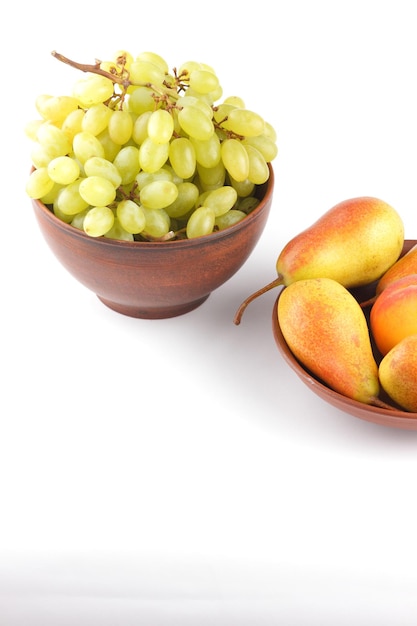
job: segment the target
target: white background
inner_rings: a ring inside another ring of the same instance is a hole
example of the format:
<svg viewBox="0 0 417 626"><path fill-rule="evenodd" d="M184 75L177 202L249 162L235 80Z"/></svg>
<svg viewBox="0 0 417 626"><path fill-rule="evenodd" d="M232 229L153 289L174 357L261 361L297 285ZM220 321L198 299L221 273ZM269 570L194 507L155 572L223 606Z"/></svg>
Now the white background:
<svg viewBox="0 0 417 626"><path fill-rule="evenodd" d="M234 2L48 2L11 3L2 19L2 150L1 314L0 517L0 626L194 626L415 625L417 621L417 535L416 531L417 433L375 425L335 410L310 392L286 365L274 345L270 319L276 291L251 304L238 328L231 321L242 299L275 277L275 259L284 243L340 200L361 195L375 195L392 204L403 217L407 238L417 238L417 26L414 2L401 0ZM170 320L137 320L114 313L64 271L43 241L24 188L30 165L30 146L23 133L25 123L35 117L34 100L39 93L69 93L77 73L51 57L53 49L84 63L105 58L122 47L136 53L150 49L164 56L172 68L191 58L214 66L226 95L239 95L278 130L279 155L274 163L276 183L271 216L259 244L243 268L196 311Z"/></svg>

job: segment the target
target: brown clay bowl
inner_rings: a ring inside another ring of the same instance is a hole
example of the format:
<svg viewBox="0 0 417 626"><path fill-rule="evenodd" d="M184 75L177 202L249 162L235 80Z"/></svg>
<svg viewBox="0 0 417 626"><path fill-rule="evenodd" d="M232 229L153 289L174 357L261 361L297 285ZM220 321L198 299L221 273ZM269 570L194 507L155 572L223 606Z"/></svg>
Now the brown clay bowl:
<svg viewBox="0 0 417 626"><path fill-rule="evenodd" d="M326 402L344 412L367 421L386 426L409 430L417 430L417 413L406 412L396 405L385 395L383 400L392 406L392 410L367 405L351 399L340 394L330 388L305 368L294 356L286 343L281 331L277 315L277 310L279 295L273 307L272 322L273 333L279 351L286 362L294 371L308 388ZM360 303L373 296L375 292L375 284L363 288L351 290ZM402 255L416 244L417 240L406 240L403 249ZM374 347L376 359L378 363L382 357ZM369 310L364 310L367 317L369 316Z"/></svg>
<svg viewBox="0 0 417 626"><path fill-rule="evenodd" d="M202 304L214 290L231 278L244 264L254 249L265 227L272 202L274 183L273 169L270 165L270 176L268 181L257 189L257 195L261 202L243 221L227 229L194 239L159 242L130 242L91 237L60 220L40 201L32 200L33 208L41 231L47 243L61 264L81 283L96 294L105 305L118 312L132 317L154 319L172 317L187 313Z"/></svg>

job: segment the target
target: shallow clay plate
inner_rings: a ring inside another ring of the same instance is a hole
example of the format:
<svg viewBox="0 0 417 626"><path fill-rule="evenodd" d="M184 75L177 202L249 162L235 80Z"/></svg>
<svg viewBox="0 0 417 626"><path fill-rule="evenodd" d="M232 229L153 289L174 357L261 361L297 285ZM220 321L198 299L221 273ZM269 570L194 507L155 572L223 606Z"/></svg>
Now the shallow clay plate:
<svg viewBox="0 0 417 626"><path fill-rule="evenodd" d="M406 412L396 405L385 395L380 397L394 408L384 409L367 405L346 397L331 389L304 367L293 355L285 341L280 328L277 317L278 296L273 308L272 323L274 337L279 350L287 364L291 367L303 382L315 393L325 401L344 412L365 420L386 426L409 430L417 430L417 413ZM359 301L364 301L372 296L375 292L375 284L351 291ZM405 240L402 256L417 243L417 240ZM381 357L375 349L375 357L378 362ZM368 318L369 309L363 310Z"/></svg>

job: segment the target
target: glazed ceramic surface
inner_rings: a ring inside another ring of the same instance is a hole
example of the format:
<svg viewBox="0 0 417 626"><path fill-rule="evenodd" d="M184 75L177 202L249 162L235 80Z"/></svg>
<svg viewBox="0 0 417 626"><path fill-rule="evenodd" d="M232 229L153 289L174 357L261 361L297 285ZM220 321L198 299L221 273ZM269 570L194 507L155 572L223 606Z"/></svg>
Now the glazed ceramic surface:
<svg viewBox="0 0 417 626"><path fill-rule="evenodd" d="M60 220L40 201L32 200L36 217L45 240L61 264L81 283L94 292L103 303L117 312L134 317L154 319L172 317L191 311L203 303L213 291L233 276L247 260L257 243L265 227L271 206L274 186L273 170L270 165L270 179L256 191L261 203L245 218L230 228L199 238L160 242L128 242L102 238L94 238Z"/></svg>
<svg viewBox="0 0 417 626"><path fill-rule="evenodd" d="M344 396L331 389L307 370L294 356L286 343L281 331L277 316L278 297L273 307L272 320L272 325L274 337L279 350L285 361L308 387L313 392L325 401L344 412L368 421L387 426L410 430L417 430L417 413L406 412L396 405L385 395L381 396L383 400L392 406L392 409L385 409L367 405ZM360 303L374 295L375 291L375 284L351 291ZM406 240L404 246L402 254L406 253L410 248L416 244L417 240ZM376 361L380 361L381 357L374 345ZM369 317L369 310L364 309L365 315Z"/></svg>

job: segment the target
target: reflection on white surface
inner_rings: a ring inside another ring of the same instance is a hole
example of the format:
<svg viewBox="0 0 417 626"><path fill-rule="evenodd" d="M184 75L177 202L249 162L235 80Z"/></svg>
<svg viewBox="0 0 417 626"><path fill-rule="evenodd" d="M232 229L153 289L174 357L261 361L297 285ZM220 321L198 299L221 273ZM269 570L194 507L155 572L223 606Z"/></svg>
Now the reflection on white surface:
<svg viewBox="0 0 417 626"><path fill-rule="evenodd" d="M281 623L287 626L369 625L389 626L393 624L412 625L417 605L413 581L396 575L376 576L371 580L358 569L350 574L339 571L327 572L318 567L317 571L298 570L290 566L243 562L219 562L214 560L149 558L85 556L81 557L14 559L0 567L0 613L2 626L135 626L227 626L237 624L241 626L274 626Z"/></svg>

